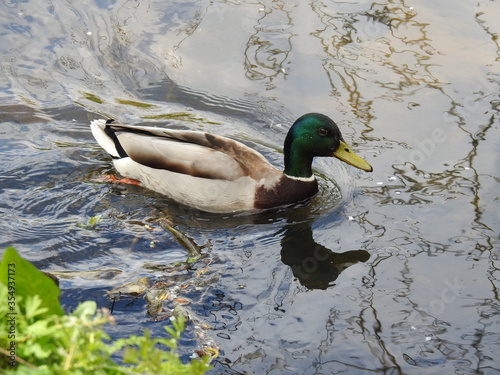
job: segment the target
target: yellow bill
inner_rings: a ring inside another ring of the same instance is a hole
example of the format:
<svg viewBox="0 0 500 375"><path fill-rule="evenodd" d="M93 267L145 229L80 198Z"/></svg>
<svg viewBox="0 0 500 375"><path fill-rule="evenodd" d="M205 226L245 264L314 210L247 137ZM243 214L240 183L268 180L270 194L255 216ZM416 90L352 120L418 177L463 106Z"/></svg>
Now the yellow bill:
<svg viewBox="0 0 500 375"><path fill-rule="evenodd" d="M372 166L362 158L353 152L353 151L344 141L340 141L340 144L338 148L332 155L333 156L355 167L363 170L368 172L372 172L373 170Z"/></svg>

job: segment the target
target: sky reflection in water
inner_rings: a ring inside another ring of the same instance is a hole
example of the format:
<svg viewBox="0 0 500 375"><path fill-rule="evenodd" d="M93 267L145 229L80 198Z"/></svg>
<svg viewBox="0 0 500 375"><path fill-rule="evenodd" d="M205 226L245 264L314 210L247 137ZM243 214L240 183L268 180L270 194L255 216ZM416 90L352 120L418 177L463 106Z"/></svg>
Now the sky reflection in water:
<svg viewBox="0 0 500 375"><path fill-rule="evenodd" d="M140 298L127 298L113 302L104 292L142 277L187 286L183 295L194 318L212 327L200 338L192 325L187 332L186 354L196 346L213 341L222 351L213 373L291 373L498 374L500 342L498 287L500 150L498 141L500 64L498 2L455 3L447 6L433 2L268 1L252 2L192 1L85 1L74 4L58 0L50 2L34 1L2 3L0 15L2 30L0 84L0 228L2 248L11 244L42 269L60 272L65 306L70 309L83 299L97 299L101 306L112 306L119 324L110 330L117 336L147 327L160 334L162 325L146 315L146 302ZM208 215L182 207L144 189L95 182L96 177L114 171L108 155L95 144L87 125L91 119L110 116L121 121L211 131L243 140L265 154L275 165L282 165L281 147L286 131L296 117L315 110L335 118L348 142L375 167L372 175L357 172L331 160L318 160L314 166L321 175L321 192L309 206L254 215ZM200 249L204 257L189 267L171 266L187 257L182 241L166 229L165 220ZM94 231L77 226L96 214L103 217Z"/></svg>

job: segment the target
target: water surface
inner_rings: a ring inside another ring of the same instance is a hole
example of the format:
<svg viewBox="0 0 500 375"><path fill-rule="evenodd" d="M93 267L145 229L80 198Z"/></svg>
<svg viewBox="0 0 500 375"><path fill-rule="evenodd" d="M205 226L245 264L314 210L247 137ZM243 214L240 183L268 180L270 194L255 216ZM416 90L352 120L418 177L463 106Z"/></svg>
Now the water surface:
<svg viewBox="0 0 500 375"><path fill-rule="evenodd" d="M109 329L115 337L148 328L160 336L173 302L165 300L162 313L152 318L143 297L108 298L105 292L142 277L170 284L183 299L196 323L189 324L181 352L187 356L197 347L213 345L221 349L212 374L453 374L499 374L500 329L499 314L500 197L499 94L500 90L499 3L484 0L447 5L430 1L193 1L49 1L4 1L0 6L0 218L1 248L11 245L40 268L61 276L62 300L68 311L80 301L94 299L103 307L112 308L118 324ZM296 117L311 111L326 113L337 121L347 142L375 167L372 174L357 171L334 160L318 160L314 167L320 175L321 192L308 206L253 215L213 215L186 208L142 188L98 182L99 176L114 172L110 158L94 141L88 127L90 120L106 116L129 123L208 131L237 138L256 148L278 166L282 165L281 147L286 131ZM181 266L189 256L186 242L201 249L202 258L188 266ZM94 229L84 228L89 218L102 215ZM200 334L200 321L210 327Z"/></svg>

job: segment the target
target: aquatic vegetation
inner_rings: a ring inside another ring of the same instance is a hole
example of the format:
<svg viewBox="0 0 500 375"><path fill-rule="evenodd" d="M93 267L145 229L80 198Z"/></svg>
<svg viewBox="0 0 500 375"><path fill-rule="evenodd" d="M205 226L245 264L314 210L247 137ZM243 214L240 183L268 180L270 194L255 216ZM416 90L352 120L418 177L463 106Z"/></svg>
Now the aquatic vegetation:
<svg viewBox="0 0 500 375"><path fill-rule="evenodd" d="M132 100L120 99L116 99L116 103L117 102L121 104L128 105L140 108L145 108L143 109L149 108L153 108L156 106L151 104L150 104Z"/></svg>
<svg viewBox="0 0 500 375"><path fill-rule="evenodd" d="M88 230L94 230L98 222L101 220L102 216L101 215L97 215L89 218L87 224L77 223L77 226L80 228Z"/></svg>

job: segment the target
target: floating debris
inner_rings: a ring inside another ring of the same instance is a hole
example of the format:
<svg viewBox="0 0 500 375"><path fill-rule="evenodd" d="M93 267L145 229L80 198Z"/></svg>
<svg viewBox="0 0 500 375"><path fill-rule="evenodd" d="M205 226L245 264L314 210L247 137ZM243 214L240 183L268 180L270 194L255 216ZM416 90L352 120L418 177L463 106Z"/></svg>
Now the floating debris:
<svg viewBox="0 0 500 375"><path fill-rule="evenodd" d="M80 228L88 230L95 230L95 228L98 222L101 220L102 216L101 215L97 215L89 218L87 224L77 223L77 226Z"/></svg>
<svg viewBox="0 0 500 375"><path fill-rule="evenodd" d="M173 301L174 303L182 306L187 305L189 305L191 303L188 299L177 297L178 298L174 298Z"/></svg>
<svg viewBox="0 0 500 375"><path fill-rule="evenodd" d="M197 350L196 349L191 357L192 358L196 359L197 358L209 357L210 361L218 357L219 355L219 348L216 346L208 346L210 347L205 347L201 349Z"/></svg>
<svg viewBox="0 0 500 375"><path fill-rule="evenodd" d="M124 295L137 296L141 295L146 292L146 291L150 286L150 282L147 277L143 277L134 282L128 283L121 286L115 288L107 292L107 295L112 298L115 298Z"/></svg>
<svg viewBox="0 0 500 375"><path fill-rule="evenodd" d="M75 271L50 271L51 274L55 275L61 279L73 279L77 277L90 280L94 280L113 279L117 275L122 273L123 271L116 269L103 269L101 270Z"/></svg>
<svg viewBox="0 0 500 375"><path fill-rule="evenodd" d="M183 317L186 322L192 321L190 312L184 307L178 304L176 304L172 312L172 316L176 318L181 317Z"/></svg>

